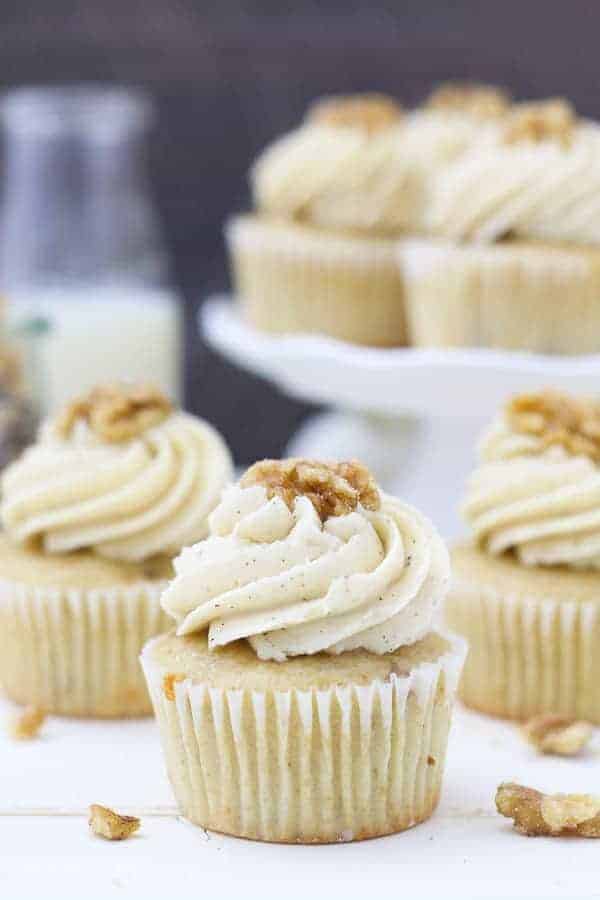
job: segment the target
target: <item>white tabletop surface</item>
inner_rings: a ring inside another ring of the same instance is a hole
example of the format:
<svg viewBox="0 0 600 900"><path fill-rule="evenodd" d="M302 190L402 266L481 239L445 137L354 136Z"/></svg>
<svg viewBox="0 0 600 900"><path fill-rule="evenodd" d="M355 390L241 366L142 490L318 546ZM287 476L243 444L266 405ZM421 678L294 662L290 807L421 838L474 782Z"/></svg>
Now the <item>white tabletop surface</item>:
<svg viewBox="0 0 600 900"><path fill-rule="evenodd" d="M102 722L49 719L37 741L15 742L3 726L0 735L0 898L51 898L82 900L97 898L227 898L239 891L244 898L288 898L333 895L354 899L385 888L386 896L430 898L583 898L600 897L600 841L580 839L526 838L513 832L510 821L495 814L493 799L496 787L501 780L514 780L549 791L600 791L600 733L583 757L566 760L537 756L512 725L485 719L459 708L452 732L443 801L432 820L404 834L355 844L314 847L267 845L209 834L179 819L164 772L156 729L152 721ZM87 806L95 801L143 818L140 833L124 843L110 843L90 835L87 824ZM0 716L4 727L13 707L0 700Z"/></svg>

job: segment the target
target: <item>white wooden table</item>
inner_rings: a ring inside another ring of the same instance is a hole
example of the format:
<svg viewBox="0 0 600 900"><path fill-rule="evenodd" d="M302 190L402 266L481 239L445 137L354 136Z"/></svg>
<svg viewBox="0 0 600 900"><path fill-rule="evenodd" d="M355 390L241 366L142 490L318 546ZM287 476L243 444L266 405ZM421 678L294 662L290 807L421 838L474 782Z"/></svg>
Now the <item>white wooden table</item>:
<svg viewBox="0 0 600 900"><path fill-rule="evenodd" d="M209 834L179 819L164 772L156 730L153 721L103 723L49 719L40 738L30 742L14 742L3 727L0 734L0 898L8 900L47 898L90 900L97 898L228 898L238 891L245 898L281 898L336 896L364 898L384 888L387 896L430 898L578 898L600 897L600 840L525 838L513 832L510 821L495 814L493 799L498 782L511 779L547 790L600 791L600 732L585 756L571 761L538 756L525 744L513 726L476 716L461 709L457 713L451 739L444 798L432 820L402 835L357 844L316 847L266 845ZM86 808L94 801L143 818L140 833L124 843L109 843L89 834ZM0 716L4 725L12 707L0 700Z"/></svg>

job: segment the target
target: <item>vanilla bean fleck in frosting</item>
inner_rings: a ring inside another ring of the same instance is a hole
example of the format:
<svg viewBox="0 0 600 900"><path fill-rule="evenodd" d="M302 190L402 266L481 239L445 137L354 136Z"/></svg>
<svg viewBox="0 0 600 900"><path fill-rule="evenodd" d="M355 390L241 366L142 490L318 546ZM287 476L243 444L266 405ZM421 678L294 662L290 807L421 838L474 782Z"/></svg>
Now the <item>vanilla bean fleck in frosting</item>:
<svg viewBox="0 0 600 900"><path fill-rule="evenodd" d="M253 466L240 482L225 490L221 502L210 517L210 534L204 541L183 550L174 562L176 575L163 596L163 607L177 622L180 636L207 629L211 649L246 637L260 658L282 660L288 657L322 652L337 653L361 647L379 655L419 640L431 630L449 581L449 562L445 545L430 523L413 508L380 492L367 469L356 462L324 464L309 460L267 461Z"/></svg>
<svg viewBox="0 0 600 900"><path fill-rule="evenodd" d="M469 481L464 513L476 539L492 554L513 550L523 563L533 565L562 565L580 568L600 568L600 403L593 399L573 397L553 390L514 397L484 435L480 448L479 463Z"/></svg>
<svg viewBox="0 0 600 900"><path fill-rule="evenodd" d="M47 553L61 553L86 548L108 558L138 561L160 554L172 554L208 533L208 515L218 502L223 488L232 476L232 460L221 436L208 423L173 408L167 398L152 388L110 386L98 388L43 424L36 443L3 473L0 514L5 532L20 543L39 541Z"/></svg>

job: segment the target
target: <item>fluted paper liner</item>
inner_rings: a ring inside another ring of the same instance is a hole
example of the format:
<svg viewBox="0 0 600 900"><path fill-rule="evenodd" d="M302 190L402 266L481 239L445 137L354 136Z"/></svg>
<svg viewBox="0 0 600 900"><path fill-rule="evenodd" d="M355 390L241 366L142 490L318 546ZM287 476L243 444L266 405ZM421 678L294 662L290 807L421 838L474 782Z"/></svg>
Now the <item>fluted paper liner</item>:
<svg viewBox="0 0 600 900"><path fill-rule="evenodd" d="M0 684L7 695L19 704L33 704L43 707L47 712L64 715L109 717L150 715L152 708L139 661L139 652L148 639L167 630L172 622L160 607L160 597L166 582L143 582L125 587L86 590L70 589L45 589L0 579Z"/></svg>
<svg viewBox="0 0 600 900"><path fill-rule="evenodd" d="M395 242L387 238L375 238L324 232L304 226L269 221L257 216L240 216L229 222L225 232L231 260L237 298L247 321L258 329L276 333L321 333L347 341L376 346L398 346L406 343L406 328L402 281L395 257Z"/></svg>
<svg viewBox="0 0 600 900"><path fill-rule="evenodd" d="M463 578L455 581L446 602L446 622L468 640L469 651L459 690L460 697L468 705L487 714L524 720L539 713L558 713L600 724L600 573L598 603L502 593L497 589L468 582Z"/></svg>
<svg viewBox="0 0 600 900"><path fill-rule="evenodd" d="M446 636L452 648L435 662L419 663L406 677L391 675L390 680L319 690L264 691L223 689L185 680L172 682L172 690L165 690L165 669L151 659L153 641L142 654L142 661L160 730L170 781L184 817L207 829L265 841L310 843L358 840L404 830L430 817L439 799L453 700L465 653L464 641Z"/></svg>
<svg viewBox="0 0 600 900"><path fill-rule="evenodd" d="M487 246L406 240L398 244L398 262L404 279L405 301L411 342L420 347L486 347L547 353L579 354L597 352L600 345L600 250L575 246L525 243L513 241Z"/></svg>

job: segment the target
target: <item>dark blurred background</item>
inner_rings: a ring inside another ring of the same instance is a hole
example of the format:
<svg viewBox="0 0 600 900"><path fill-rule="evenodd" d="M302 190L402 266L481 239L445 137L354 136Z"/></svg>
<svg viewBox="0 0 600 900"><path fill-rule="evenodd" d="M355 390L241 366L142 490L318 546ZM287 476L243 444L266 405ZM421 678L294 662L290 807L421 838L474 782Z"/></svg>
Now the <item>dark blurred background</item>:
<svg viewBox="0 0 600 900"><path fill-rule="evenodd" d="M201 298L228 285L221 231L225 217L248 204L246 174L249 162L266 142L298 122L308 101L322 93L374 89L393 93L408 103L417 102L437 79L466 78L506 84L520 98L567 95L584 114L600 115L598 34L600 23L599 0L526 0L501 2L339 0L335 2L252 0L31 0L19 3L3 2L0 11L0 88L23 83L97 81L144 85L158 103L159 121L151 148L151 166L156 197L164 222L176 281L186 300L186 394L188 407L212 420L231 442L239 462L277 453L308 409L283 397L268 385L228 366L198 342L194 313Z"/></svg>

